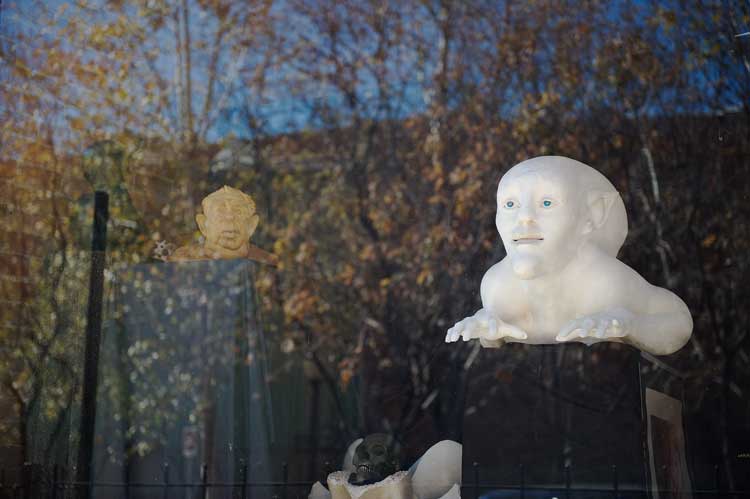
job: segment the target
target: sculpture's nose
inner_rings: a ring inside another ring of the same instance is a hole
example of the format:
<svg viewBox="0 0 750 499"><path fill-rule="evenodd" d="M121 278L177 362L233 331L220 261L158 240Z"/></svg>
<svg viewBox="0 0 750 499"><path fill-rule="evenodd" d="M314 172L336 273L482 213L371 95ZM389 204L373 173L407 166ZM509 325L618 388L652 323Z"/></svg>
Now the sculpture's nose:
<svg viewBox="0 0 750 499"><path fill-rule="evenodd" d="M524 224L528 224L534 222L536 218L536 215L534 207L532 203L524 203L520 208L518 214L518 222Z"/></svg>

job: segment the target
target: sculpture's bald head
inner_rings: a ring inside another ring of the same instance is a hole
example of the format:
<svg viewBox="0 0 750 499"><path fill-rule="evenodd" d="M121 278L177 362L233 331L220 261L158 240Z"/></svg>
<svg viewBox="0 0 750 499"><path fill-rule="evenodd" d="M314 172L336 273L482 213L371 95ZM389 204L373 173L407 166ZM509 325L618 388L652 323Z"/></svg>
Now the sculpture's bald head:
<svg viewBox="0 0 750 499"><path fill-rule="evenodd" d="M543 156L524 161L510 169L499 182L497 197L498 206L496 224L516 274L523 279L529 279L560 270L575 257L584 242L589 241L615 257L627 234L627 221L624 206L618 193L607 179L593 168L572 159L554 156Z"/></svg>
<svg viewBox="0 0 750 499"><path fill-rule="evenodd" d="M203 199L201 203L204 213L219 203L226 202L234 203L239 209L246 210L251 214L255 213L256 208L254 200L250 196L239 190L229 186L223 186L223 187L211 193Z"/></svg>
<svg viewBox="0 0 750 499"><path fill-rule="evenodd" d="M257 227L259 219L254 202L251 197L240 191L231 187L226 186L208 195L202 202L203 213L195 216L200 230L206 239L206 245L214 250L220 252L231 251L239 251L248 244L248 240Z"/></svg>

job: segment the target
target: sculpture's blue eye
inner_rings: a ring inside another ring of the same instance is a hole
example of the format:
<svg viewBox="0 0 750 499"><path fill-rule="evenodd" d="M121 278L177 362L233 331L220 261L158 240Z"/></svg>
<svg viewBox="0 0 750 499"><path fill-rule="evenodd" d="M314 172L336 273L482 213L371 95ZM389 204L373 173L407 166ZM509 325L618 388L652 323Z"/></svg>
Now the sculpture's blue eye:
<svg viewBox="0 0 750 499"><path fill-rule="evenodd" d="M542 203L543 207L547 208L551 207L553 203L551 200L547 199L544 199Z"/></svg>
<svg viewBox="0 0 750 499"><path fill-rule="evenodd" d="M514 201L510 200L508 200L507 202L506 200L505 207L508 208L513 208L515 205Z"/></svg>

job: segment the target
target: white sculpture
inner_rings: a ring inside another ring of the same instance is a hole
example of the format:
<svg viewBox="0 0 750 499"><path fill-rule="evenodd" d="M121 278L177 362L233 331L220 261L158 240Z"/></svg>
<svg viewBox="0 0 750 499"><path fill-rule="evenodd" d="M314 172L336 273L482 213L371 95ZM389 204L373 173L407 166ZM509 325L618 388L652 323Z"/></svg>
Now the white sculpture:
<svg viewBox="0 0 750 499"><path fill-rule="evenodd" d="M462 445L452 440L443 440L430 447L419 460L410 467L409 471L412 481L413 494L416 499L446 499L453 496L460 497L455 491L462 484Z"/></svg>
<svg viewBox="0 0 750 499"><path fill-rule="evenodd" d="M624 342L659 356L675 352L689 340L692 330L692 319L685 303L670 291L651 285L636 272L615 258L627 234L627 217L622 199L610 182L596 170L580 162L565 157L543 156L524 161L510 169L502 178L498 187L496 225L507 253L506 257L489 269L483 277L480 291L483 308L472 316L458 322L447 332L446 343L477 338L484 347L499 347L505 342L541 344L574 341L590 344L602 341Z"/></svg>
<svg viewBox="0 0 750 499"><path fill-rule="evenodd" d="M462 444L448 440L440 441L428 449L419 460L412 465L408 471L399 471L374 484L366 485L354 485L350 483L349 478L354 468L352 457L356 448L364 439L358 439L350 445L344 458L343 469L329 474L327 478L328 490L319 482L314 484L307 499L460 499L462 452Z"/></svg>

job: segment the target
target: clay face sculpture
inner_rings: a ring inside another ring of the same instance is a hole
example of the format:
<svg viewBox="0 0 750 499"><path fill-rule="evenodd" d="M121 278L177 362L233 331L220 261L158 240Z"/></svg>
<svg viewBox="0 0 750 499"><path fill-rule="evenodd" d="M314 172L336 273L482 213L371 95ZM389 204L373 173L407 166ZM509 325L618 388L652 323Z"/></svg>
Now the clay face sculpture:
<svg viewBox="0 0 750 499"><path fill-rule="evenodd" d="M580 162L564 157L546 156L527 160L511 168L503 177L498 185L496 225L507 254L504 259L490 268L483 277L480 291L483 308L447 331L446 342L478 338L484 347L498 347L507 341L540 344L577 341L589 344L602 341L624 342L654 354L674 353L689 340L692 330L692 320L686 304L670 291L651 285L632 269L615 258L627 234L627 217L622 199L610 182L596 170Z"/></svg>
<svg viewBox="0 0 750 499"><path fill-rule="evenodd" d="M248 258L266 263L275 264L277 260L276 256L252 245L249 240L257 228L259 221L254 202L251 197L236 189L226 186L208 195L201 203L203 213L196 215L196 221L200 231L205 239L204 245L189 245L178 248L169 259L175 261L215 259Z"/></svg>
<svg viewBox="0 0 750 499"><path fill-rule="evenodd" d="M208 196L202 201L203 214L196 215L196 220L200 230L206 239L205 246L207 250L226 257L238 256L247 244L259 222L259 217L255 212L255 203L250 197L238 190L226 186Z"/></svg>
<svg viewBox="0 0 750 499"><path fill-rule="evenodd" d="M393 444L393 440L389 435L383 434L373 434L366 437L362 443L356 448L353 459L354 470L349 477L349 483L356 485L369 485L379 482L398 471L398 461L396 457Z"/></svg>

